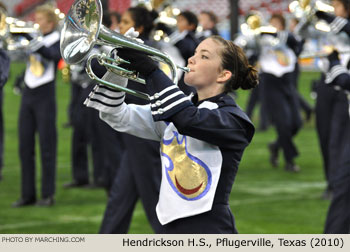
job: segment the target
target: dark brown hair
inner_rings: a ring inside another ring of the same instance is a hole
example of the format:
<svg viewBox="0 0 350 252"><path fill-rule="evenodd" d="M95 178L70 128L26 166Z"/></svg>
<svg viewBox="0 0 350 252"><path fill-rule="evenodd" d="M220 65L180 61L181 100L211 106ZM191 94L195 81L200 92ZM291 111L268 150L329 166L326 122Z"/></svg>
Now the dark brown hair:
<svg viewBox="0 0 350 252"><path fill-rule="evenodd" d="M153 22L155 18L153 17L151 12L146 9L145 7L141 6L135 6L137 7L132 7L127 10L127 12L129 12L133 21L135 25L135 29L137 29L141 27L143 27L143 35L147 37L148 37L153 28Z"/></svg>
<svg viewBox="0 0 350 252"><path fill-rule="evenodd" d="M248 60L245 54L241 48L233 43L232 41L226 40L219 36L211 36L210 38L219 43L223 46L223 49L221 50L222 68L228 70L232 73L232 76L225 85L225 91L228 92L239 89L240 88L245 90L255 88L258 84L258 72L253 66L249 64Z"/></svg>
<svg viewBox="0 0 350 252"><path fill-rule="evenodd" d="M184 11L180 13L179 16L181 16L185 18L187 20L188 24L193 26L193 30L191 31L195 31L197 29L198 23L198 19L197 17L193 12L189 11Z"/></svg>

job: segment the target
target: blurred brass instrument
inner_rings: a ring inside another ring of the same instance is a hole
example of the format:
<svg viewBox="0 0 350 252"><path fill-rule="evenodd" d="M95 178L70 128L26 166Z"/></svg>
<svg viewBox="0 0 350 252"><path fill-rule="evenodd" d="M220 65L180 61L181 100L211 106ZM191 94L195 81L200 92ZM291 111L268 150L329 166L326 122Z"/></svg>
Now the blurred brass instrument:
<svg viewBox="0 0 350 252"><path fill-rule="evenodd" d="M314 15L316 11L321 11L330 13L334 12L334 8L330 5L320 0L298 0L291 2L289 5L289 9L292 14L297 18L300 19L304 17L307 17L312 18Z"/></svg>
<svg viewBox="0 0 350 252"><path fill-rule="evenodd" d="M151 35L155 41L159 41L170 42L169 34L173 32L176 28L177 21L175 17L181 13L180 9L176 8L170 1L160 0L138 0L138 5L145 6L149 10L155 10L159 13L157 18L153 22L155 28Z"/></svg>
<svg viewBox="0 0 350 252"><path fill-rule="evenodd" d="M259 13L255 13L251 15L246 19L246 22L241 25L241 30L243 34L248 35L259 35L262 33L277 33L277 29L269 25L267 26L263 26L262 23L262 18L260 14Z"/></svg>
<svg viewBox="0 0 350 252"><path fill-rule="evenodd" d="M263 21L262 15L258 12L254 12L246 18L245 23L241 24L241 30L242 36L239 36L234 42L241 47L246 50L251 49L259 50L263 44L267 44L273 46L277 45L279 42L279 38L272 36L264 36L264 38L259 35L264 34L277 34L277 29L272 26L266 26L262 25Z"/></svg>
<svg viewBox="0 0 350 252"><path fill-rule="evenodd" d="M290 12L298 19L302 22L309 22L314 25L316 29L325 32L330 32L330 27L328 23L322 20L318 20L315 16L316 11L321 11L329 13L333 13L334 12L334 8L330 5L320 0L297 0L290 3L289 8Z"/></svg>
<svg viewBox="0 0 350 252"><path fill-rule="evenodd" d="M61 32L61 40L60 42L61 54L66 63L71 64L76 64L87 58L87 65L86 70L90 78L102 84L144 99L149 99L149 95L144 93L123 87L115 83L108 82L97 77L91 67L91 62L94 58L109 71L117 75L122 76L137 82L145 84L145 80L138 77L138 73L123 68L117 65L124 63L130 63L118 57L114 57L111 53L105 54L90 53L95 45L107 45L117 48L124 47L140 51L148 55L154 60L166 63L170 67L172 75L172 81L176 84L178 80L177 73L177 67L171 58L162 52L156 49L136 41L136 39L126 37L109 29L102 25L102 5L100 0L75 0L66 17L63 28ZM190 71L186 68L180 68L184 71Z"/></svg>
<svg viewBox="0 0 350 252"><path fill-rule="evenodd" d="M326 21L322 20L318 20L314 14L318 11L322 11L328 13L334 13L334 7L320 0L297 0L299 1L294 1L290 3L289 8L290 12L303 23L308 23L314 26L316 30L318 30L326 33L331 32L330 25ZM304 52L299 55L299 59L326 58L335 48L334 44L333 46L324 46L324 50L316 52ZM338 50L339 54L349 54L350 50L346 50Z"/></svg>
<svg viewBox="0 0 350 252"><path fill-rule="evenodd" d="M2 9L0 9L0 38L3 42L3 48L10 51L18 53L18 50L26 50L33 43L42 40L42 35L39 29L39 25L32 22L27 22L8 16L6 12ZM26 39L22 34L31 34L29 35L34 38L31 40Z"/></svg>

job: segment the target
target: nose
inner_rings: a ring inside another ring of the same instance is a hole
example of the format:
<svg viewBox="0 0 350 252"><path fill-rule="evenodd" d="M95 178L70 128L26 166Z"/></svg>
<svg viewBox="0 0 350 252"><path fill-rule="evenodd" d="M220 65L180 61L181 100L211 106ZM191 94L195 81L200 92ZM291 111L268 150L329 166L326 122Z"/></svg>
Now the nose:
<svg viewBox="0 0 350 252"><path fill-rule="evenodd" d="M188 64L194 64L195 62L194 55L188 59Z"/></svg>

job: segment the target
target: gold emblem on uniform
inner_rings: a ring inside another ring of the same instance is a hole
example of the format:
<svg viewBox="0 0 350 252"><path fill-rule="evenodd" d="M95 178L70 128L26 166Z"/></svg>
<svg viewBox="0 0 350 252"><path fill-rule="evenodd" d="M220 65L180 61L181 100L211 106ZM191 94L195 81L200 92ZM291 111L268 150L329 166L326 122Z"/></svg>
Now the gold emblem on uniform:
<svg viewBox="0 0 350 252"><path fill-rule="evenodd" d="M283 66L288 66L290 63L290 61L288 57L284 51L282 50L275 50L274 52L276 57L279 64Z"/></svg>
<svg viewBox="0 0 350 252"><path fill-rule="evenodd" d="M169 160L169 167L167 167L167 175L168 181L173 189L181 196L187 199L195 199L202 196L203 192L208 190L207 187L210 175L209 175L204 162L188 153L186 146L186 135L180 142L176 135L169 144L165 144L167 143L162 142L161 147L162 155Z"/></svg>
<svg viewBox="0 0 350 252"><path fill-rule="evenodd" d="M33 75L37 77L41 77L43 74L45 69L41 62L36 59L35 55L30 55L29 62L30 62L30 66L29 68Z"/></svg>

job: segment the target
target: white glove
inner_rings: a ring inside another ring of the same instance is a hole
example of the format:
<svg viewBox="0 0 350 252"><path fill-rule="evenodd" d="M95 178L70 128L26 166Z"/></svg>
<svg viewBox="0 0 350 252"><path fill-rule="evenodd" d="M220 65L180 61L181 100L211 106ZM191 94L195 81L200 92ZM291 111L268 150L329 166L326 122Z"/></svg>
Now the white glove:
<svg viewBox="0 0 350 252"><path fill-rule="evenodd" d="M97 84L89 95L89 96L84 102L85 106L93 108L102 112L107 113L113 114L118 112L125 99L125 93L101 84ZM103 80L117 84L123 87L127 87L127 78L125 78L110 72L108 72L103 76Z"/></svg>
<svg viewBox="0 0 350 252"><path fill-rule="evenodd" d="M134 39L138 42L143 44L145 42L142 39L138 38L139 34L139 32L135 31L134 27L130 27L132 28L129 28L127 32L123 35L129 38Z"/></svg>

